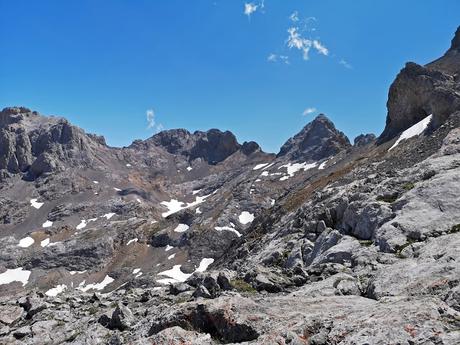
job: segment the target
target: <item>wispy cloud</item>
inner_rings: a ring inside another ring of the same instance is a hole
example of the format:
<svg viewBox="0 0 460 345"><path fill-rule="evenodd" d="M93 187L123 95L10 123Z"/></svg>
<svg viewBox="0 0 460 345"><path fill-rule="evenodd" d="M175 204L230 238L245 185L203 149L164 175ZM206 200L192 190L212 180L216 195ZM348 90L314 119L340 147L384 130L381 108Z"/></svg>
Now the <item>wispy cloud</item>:
<svg viewBox="0 0 460 345"><path fill-rule="evenodd" d="M157 125L156 120L155 112L153 109L149 109L146 111L147 129L149 130L153 129L156 132L158 132L164 129L163 125L159 123Z"/></svg>
<svg viewBox="0 0 460 345"><path fill-rule="evenodd" d="M307 116L311 114L316 112L317 110L317 109L313 107L308 107L310 108L306 108L303 112L302 115L305 116Z"/></svg>
<svg viewBox="0 0 460 345"><path fill-rule="evenodd" d="M290 16L289 19L293 22L298 22L299 20L299 16L298 11L294 11Z"/></svg>
<svg viewBox="0 0 460 345"><path fill-rule="evenodd" d="M250 19L252 14L259 10L263 9L265 5L264 4L264 0L260 1L262 2L257 3L253 2L247 3L244 4L244 14Z"/></svg>
<svg viewBox="0 0 460 345"><path fill-rule="evenodd" d="M258 3L252 2L248 2L244 4L244 14L250 19L251 19L251 15L256 12L263 9L265 6L265 0L263 0Z"/></svg>
<svg viewBox="0 0 460 345"><path fill-rule="evenodd" d="M285 64L290 64L289 59L289 57L285 55L279 55L272 53L267 57L267 61L274 63L279 62L281 62Z"/></svg>
<svg viewBox="0 0 460 345"><path fill-rule="evenodd" d="M329 51L321 42L317 40L313 40L313 46L318 52L319 53L323 55L328 56L329 52Z"/></svg>
<svg viewBox="0 0 460 345"><path fill-rule="evenodd" d="M346 61L347 60L341 59L339 62L339 64L343 66L348 69L352 69L354 67Z"/></svg>
<svg viewBox="0 0 460 345"><path fill-rule="evenodd" d="M316 39L312 40L313 39L305 38L300 32L298 27L290 27L288 30L288 37L286 41L288 48L293 49L297 49L303 52L303 59L308 61L309 57L309 53L312 47L320 54L327 56L329 55L329 51L323 43Z"/></svg>

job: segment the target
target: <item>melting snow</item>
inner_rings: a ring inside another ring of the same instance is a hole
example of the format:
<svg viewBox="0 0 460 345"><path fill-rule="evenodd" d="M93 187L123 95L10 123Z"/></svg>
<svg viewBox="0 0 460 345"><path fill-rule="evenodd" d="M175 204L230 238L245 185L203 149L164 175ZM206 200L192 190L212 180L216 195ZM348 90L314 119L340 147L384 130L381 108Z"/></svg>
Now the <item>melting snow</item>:
<svg viewBox="0 0 460 345"><path fill-rule="evenodd" d="M193 170L193 168L189 166L188 168L187 166L187 171L189 171Z"/></svg>
<svg viewBox="0 0 460 345"><path fill-rule="evenodd" d="M402 141L419 135L423 133L431 121L433 115L431 114L411 127L405 130L400 136L390 149L388 151L392 150L395 147Z"/></svg>
<svg viewBox="0 0 460 345"><path fill-rule="evenodd" d="M272 199L270 200L271 206L275 205L275 199Z"/></svg>
<svg viewBox="0 0 460 345"><path fill-rule="evenodd" d="M170 278L176 282L183 282L189 278L192 274L188 274L184 273L180 270L181 266L182 265L174 265L172 269L168 270L158 273L158 275L161 275L166 276ZM158 280L160 283L165 280L161 279L163 280Z"/></svg>
<svg viewBox="0 0 460 345"><path fill-rule="evenodd" d="M17 281L22 283L24 287L28 282L31 272L31 271L24 270L21 266L20 268L12 269L8 269L3 273L0 274L0 285L7 284Z"/></svg>
<svg viewBox="0 0 460 345"><path fill-rule="evenodd" d="M90 218L92 219L85 220L81 220L80 224L77 225L76 229L79 230L85 228L88 224L90 222L95 221L98 219L96 218Z"/></svg>
<svg viewBox="0 0 460 345"><path fill-rule="evenodd" d="M52 297L54 297L61 293L68 288L67 287L66 285L58 285L54 288L50 289L49 290L45 292L45 295Z"/></svg>
<svg viewBox="0 0 460 345"><path fill-rule="evenodd" d="M137 268L133 270L132 273L132 274L136 274L140 272L141 270L141 268Z"/></svg>
<svg viewBox="0 0 460 345"><path fill-rule="evenodd" d="M167 257L169 258L166 259L170 260L174 258L176 254L175 252L174 254L173 254Z"/></svg>
<svg viewBox="0 0 460 345"><path fill-rule="evenodd" d="M45 247L49 245L50 241L50 240L51 239L47 238L43 240L42 240L40 244L42 246L40 247Z"/></svg>
<svg viewBox="0 0 460 345"><path fill-rule="evenodd" d="M167 245L165 249L166 252L174 248L173 246Z"/></svg>
<svg viewBox="0 0 460 345"><path fill-rule="evenodd" d="M181 265L174 265L172 269L168 270L158 273L158 275L162 275L170 278L167 279L161 279L156 281L162 284L168 284L172 283L183 282L187 280L193 273L188 274L184 273L180 270ZM194 272L204 272L215 260L211 258L203 258L200 263L198 268Z"/></svg>
<svg viewBox="0 0 460 345"><path fill-rule="evenodd" d="M269 172L267 171L263 171L260 176L264 176L265 177L269 175Z"/></svg>
<svg viewBox="0 0 460 345"><path fill-rule="evenodd" d="M239 237L243 236L241 234L241 233L237 231L237 230L232 227L226 226L222 226L224 227L215 227L215 230L218 231L229 231L234 233Z"/></svg>
<svg viewBox="0 0 460 345"><path fill-rule="evenodd" d="M127 246L131 244L131 243L138 242L138 238L134 238L134 239L129 240L126 245L127 245Z"/></svg>
<svg viewBox="0 0 460 345"><path fill-rule="evenodd" d="M105 214L101 217L105 217L108 221L109 220L116 214L114 213L109 213Z"/></svg>
<svg viewBox="0 0 460 345"><path fill-rule="evenodd" d="M318 168L319 170L323 170L325 167L327 163L330 159L325 160L327 161L322 162Z"/></svg>
<svg viewBox="0 0 460 345"><path fill-rule="evenodd" d="M199 207L196 209L196 214L202 214L202 213Z"/></svg>
<svg viewBox="0 0 460 345"><path fill-rule="evenodd" d="M195 272L202 272L206 271L206 270L209 266L210 265L214 262L214 259L212 258L203 258L200 263L198 268L197 268Z"/></svg>
<svg viewBox="0 0 460 345"><path fill-rule="evenodd" d="M99 182L97 181L93 181L94 184L99 184Z"/></svg>
<svg viewBox="0 0 460 345"><path fill-rule="evenodd" d="M39 199L31 199L30 202L32 207L37 208L35 209L40 209L44 204L44 203L36 201Z"/></svg>
<svg viewBox="0 0 460 345"><path fill-rule="evenodd" d="M128 163L127 162L126 167L131 167L132 165Z"/></svg>
<svg viewBox="0 0 460 345"><path fill-rule="evenodd" d="M173 230L176 232L182 233L183 232L187 231L189 228L189 226L185 224L180 224Z"/></svg>
<svg viewBox="0 0 460 345"><path fill-rule="evenodd" d="M83 270L85 271L71 271L69 272L71 276L72 275L79 274L83 274L87 272L87 270Z"/></svg>
<svg viewBox="0 0 460 345"><path fill-rule="evenodd" d="M48 220L42 224L42 227L45 228L51 227L53 224L54 223Z"/></svg>
<svg viewBox="0 0 460 345"><path fill-rule="evenodd" d="M180 211L181 210L193 207L200 204L204 202L207 197L210 195L206 195L201 197L197 196L195 201L187 204L183 202L181 202L175 199L170 199L172 200L168 202L166 201L161 202L161 205L168 207L168 211L161 214L164 218L168 217L170 215Z"/></svg>
<svg viewBox="0 0 460 345"><path fill-rule="evenodd" d="M118 192L122 190L121 189L114 187L113 189Z"/></svg>
<svg viewBox="0 0 460 345"><path fill-rule="evenodd" d="M30 237L26 237L20 240L18 246L24 248L26 248L34 244L34 239L29 236Z"/></svg>
<svg viewBox="0 0 460 345"><path fill-rule="evenodd" d="M311 163L309 164L305 162L303 163L289 163L281 166L277 169L285 168L287 169L287 173L290 177L284 176L279 180L282 181L294 176L294 174L300 170L302 170L306 171L313 168L317 166L317 162Z"/></svg>
<svg viewBox="0 0 460 345"><path fill-rule="evenodd" d="M267 166L269 163L261 163L263 164L259 164L254 167L253 170L259 170Z"/></svg>
<svg viewBox="0 0 460 345"><path fill-rule="evenodd" d="M199 193L202 189L197 189L199 190L193 190L192 193L194 195Z"/></svg>
<svg viewBox="0 0 460 345"><path fill-rule="evenodd" d="M92 289L98 290L102 290L108 285L114 281L115 280L108 275L106 275L103 281L99 283L95 283L89 284L85 286L85 281L84 281L81 283L79 285L77 289L81 291L85 292Z"/></svg>
<svg viewBox="0 0 460 345"><path fill-rule="evenodd" d="M254 215L246 211L243 211L239 216L239 222L244 225L250 223L254 220Z"/></svg>

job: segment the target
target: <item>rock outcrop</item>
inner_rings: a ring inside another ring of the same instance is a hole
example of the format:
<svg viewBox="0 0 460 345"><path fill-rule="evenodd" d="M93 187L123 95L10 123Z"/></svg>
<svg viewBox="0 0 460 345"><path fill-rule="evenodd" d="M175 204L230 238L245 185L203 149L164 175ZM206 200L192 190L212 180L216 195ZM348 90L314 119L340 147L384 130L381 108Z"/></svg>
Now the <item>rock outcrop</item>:
<svg viewBox="0 0 460 345"><path fill-rule="evenodd" d="M347 137L341 132L337 130L332 122L324 115L320 113L313 121L308 124L297 134L286 142L281 148L277 156L278 157L285 157L293 160L316 161L326 158L350 147L351 145Z"/></svg>
<svg viewBox="0 0 460 345"><path fill-rule="evenodd" d="M460 65L460 49L458 43L460 35L460 27L452 41L452 46L443 57L429 64L422 66L412 62L408 63L400 72L390 88L387 104L388 112L385 129L378 139L380 144L393 138L403 131L430 115L433 115L431 127L436 128L443 124L451 114L460 109L460 81L459 77Z"/></svg>

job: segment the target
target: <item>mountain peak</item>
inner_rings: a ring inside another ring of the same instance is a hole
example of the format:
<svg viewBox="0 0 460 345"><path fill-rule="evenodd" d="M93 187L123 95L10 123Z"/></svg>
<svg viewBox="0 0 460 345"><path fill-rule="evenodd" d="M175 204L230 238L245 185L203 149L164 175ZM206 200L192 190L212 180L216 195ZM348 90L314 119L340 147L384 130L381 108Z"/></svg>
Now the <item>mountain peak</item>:
<svg viewBox="0 0 460 345"><path fill-rule="evenodd" d="M459 26L456 31L453 40L452 38L450 50L455 50L459 51L460 49L460 26Z"/></svg>
<svg viewBox="0 0 460 345"><path fill-rule="evenodd" d="M336 153L350 146L351 145L347 137L342 132L337 130L333 122L324 114L319 114L297 134L286 142L281 148L278 157L287 156L291 159L298 160L320 160Z"/></svg>

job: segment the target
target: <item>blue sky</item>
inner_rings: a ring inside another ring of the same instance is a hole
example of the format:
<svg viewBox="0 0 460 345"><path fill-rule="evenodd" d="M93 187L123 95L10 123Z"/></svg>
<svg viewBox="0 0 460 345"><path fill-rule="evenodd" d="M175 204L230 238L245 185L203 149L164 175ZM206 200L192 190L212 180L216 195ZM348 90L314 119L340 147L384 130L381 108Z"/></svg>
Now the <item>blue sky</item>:
<svg viewBox="0 0 460 345"><path fill-rule="evenodd" d="M296 133L320 111L326 114L352 139L361 132L381 133L385 122L388 87L406 61L427 63L445 52L460 21L460 2L456 0L334 0L245 0L92 1L50 1L0 0L0 41L2 45L0 56L0 106L22 105L46 114L62 115L87 131L104 135L111 146L129 145L135 138L147 138L160 128L185 128L191 130L215 128L232 130L240 141L255 140L267 151L276 152L285 140ZM146 113L151 108L154 112L155 125L148 128ZM311 113L302 115L309 108Z"/></svg>

